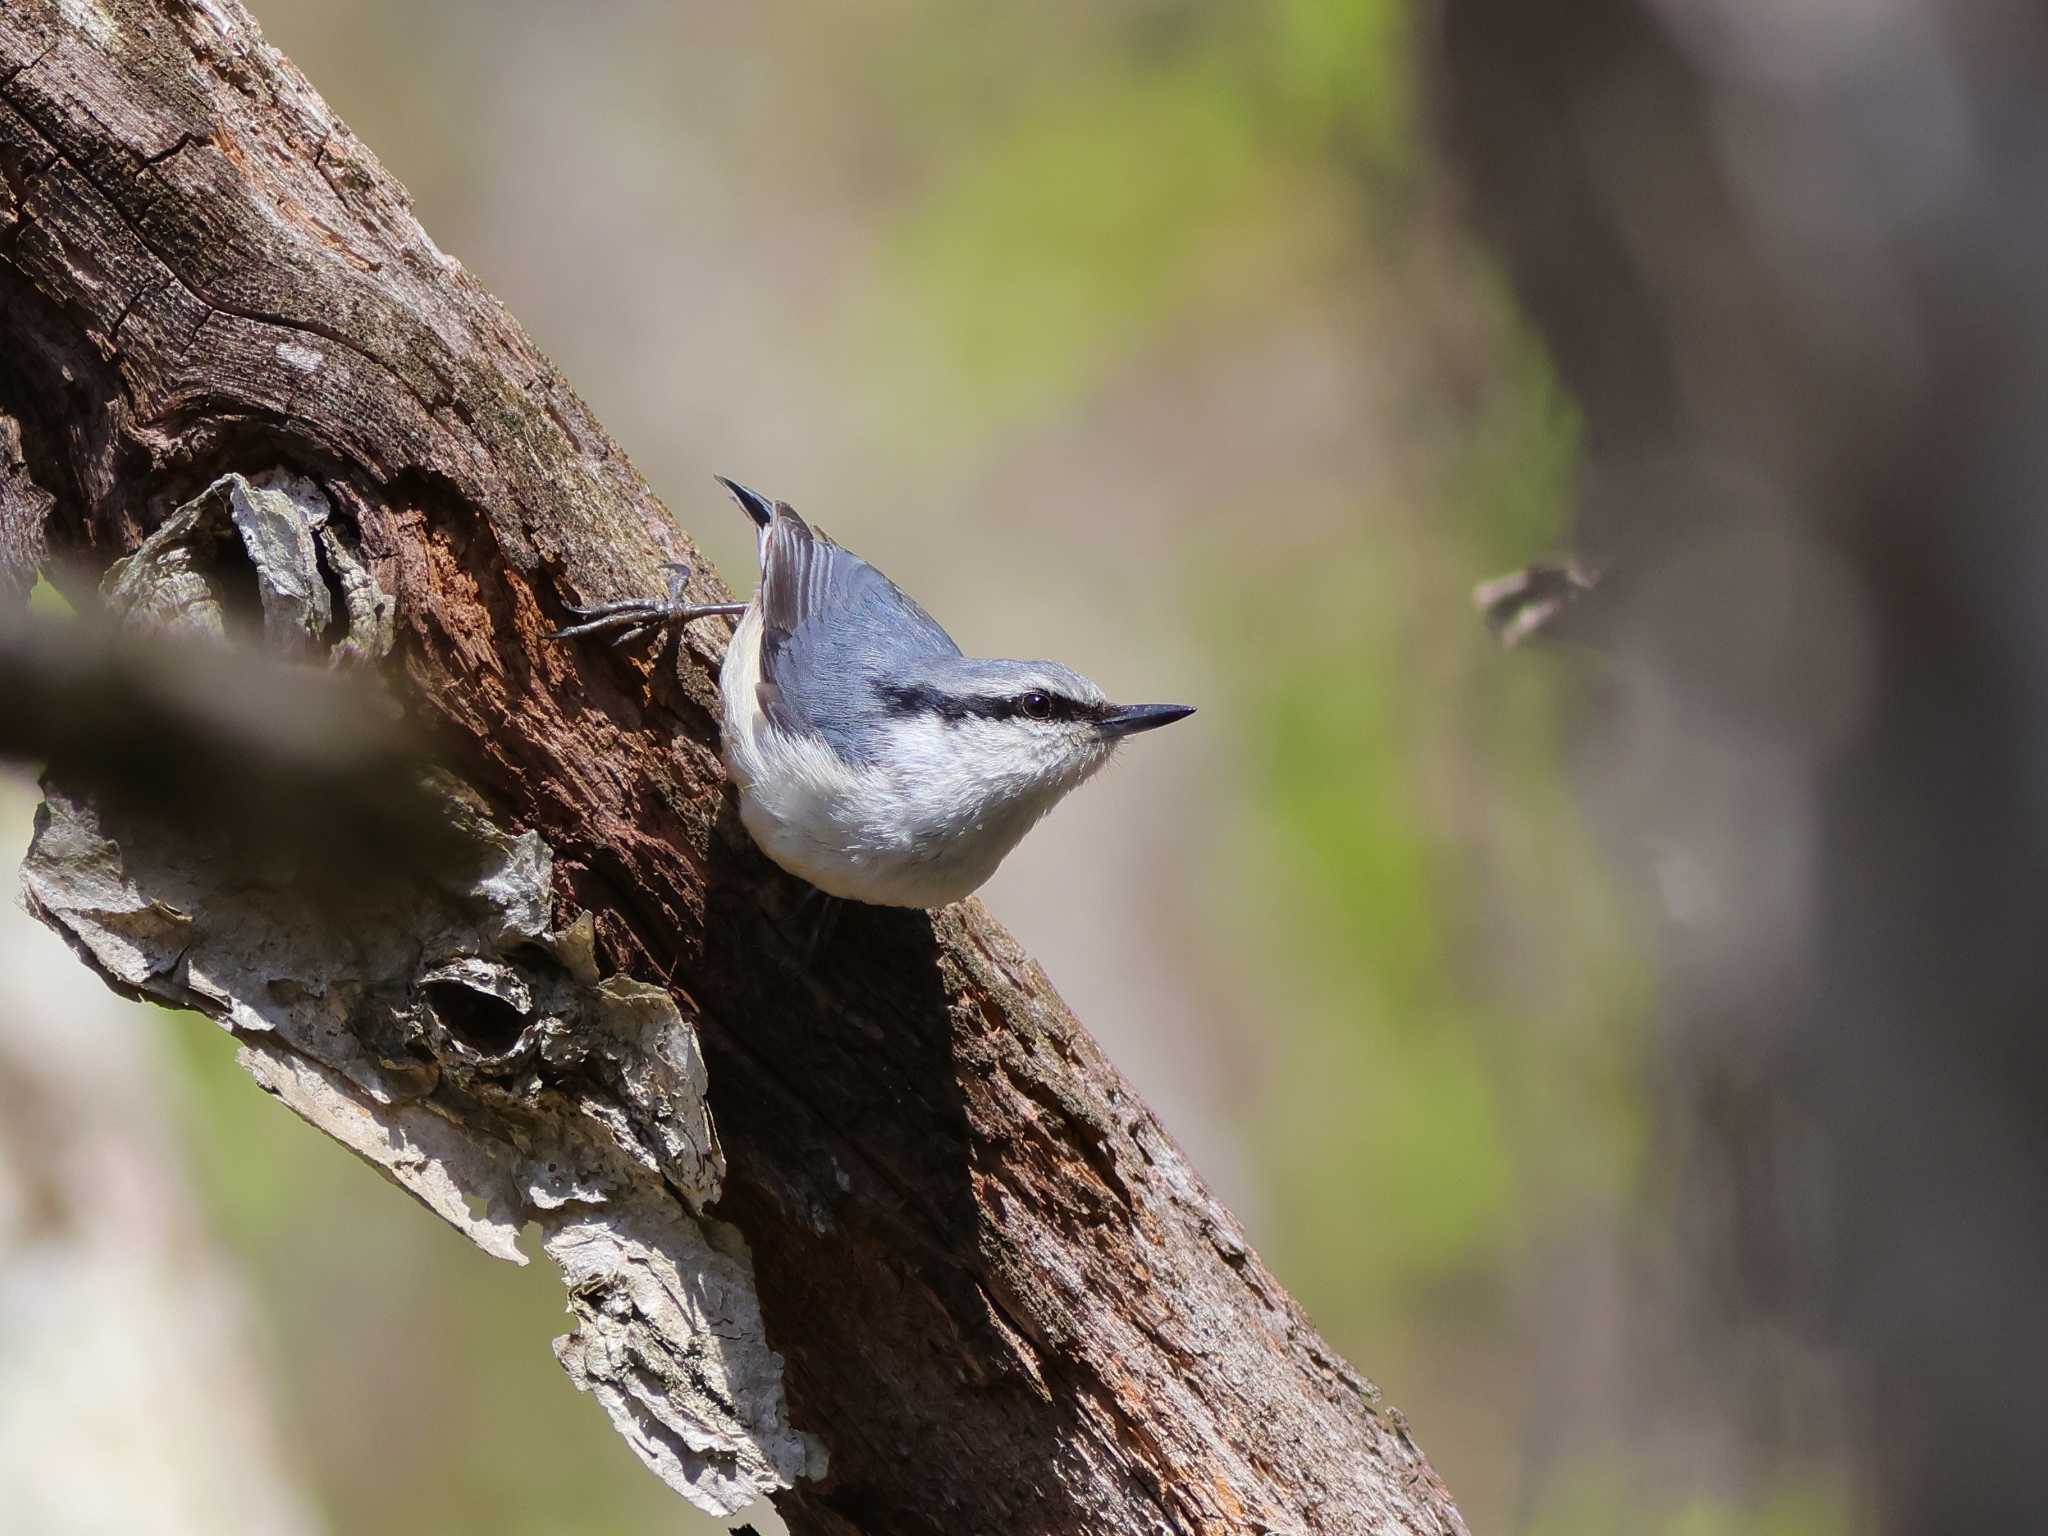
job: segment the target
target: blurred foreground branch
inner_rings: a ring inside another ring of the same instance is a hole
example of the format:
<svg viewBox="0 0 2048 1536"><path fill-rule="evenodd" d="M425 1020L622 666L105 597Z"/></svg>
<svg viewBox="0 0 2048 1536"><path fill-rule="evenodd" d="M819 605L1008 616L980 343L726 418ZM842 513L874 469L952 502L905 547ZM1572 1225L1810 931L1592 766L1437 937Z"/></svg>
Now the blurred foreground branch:
<svg viewBox="0 0 2048 1536"><path fill-rule="evenodd" d="M505 313L413 220L404 194L232 0L28 0L0 12L0 477L0 567L13 587L43 554L89 573L127 625L231 630L236 612L302 666L374 672L394 712L445 766L419 792L435 836L365 793L399 761L380 722L339 755L326 729L293 735L294 701L234 666L167 652L161 675L124 649L57 655L46 636L10 636L0 660L35 697L14 746L54 755L28 879L30 902L117 986L209 1012L235 1034L258 1081L496 1255L514 1259L527 1223L567 1277L575 1327L556 1352L648 1464L706 1508L728 1512L767 1489L795 1532L1461 1532L1463 1523L1399 1421L1321 1340L1036 968L975 902L934 914L858 909L815 964L788 920L802 890L758 857L731 813L714 744L715 637L700 628L664 657L550 645L564 603L650 589L661 561L693 554L621 453ZM399 879L338 917L285 814L253 818L265 803L324 815Z"/></svg>

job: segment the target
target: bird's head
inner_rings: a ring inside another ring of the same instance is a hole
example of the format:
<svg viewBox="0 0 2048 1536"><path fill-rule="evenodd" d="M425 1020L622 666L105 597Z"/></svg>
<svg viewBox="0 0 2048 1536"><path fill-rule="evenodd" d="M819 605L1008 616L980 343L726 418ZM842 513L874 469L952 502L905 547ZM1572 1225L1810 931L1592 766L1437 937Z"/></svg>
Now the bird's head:
<svg viewBox="0 0 2048 1536"><path fill-rule="evenodd" d="M952 657L881 686L895 755L932 777L933 786L998 803L1035 802L1039 814L1103 765L1126 737L1172 723L1195 712L1187 705L1117 705L1093 682L1059 663Z"/></svg>

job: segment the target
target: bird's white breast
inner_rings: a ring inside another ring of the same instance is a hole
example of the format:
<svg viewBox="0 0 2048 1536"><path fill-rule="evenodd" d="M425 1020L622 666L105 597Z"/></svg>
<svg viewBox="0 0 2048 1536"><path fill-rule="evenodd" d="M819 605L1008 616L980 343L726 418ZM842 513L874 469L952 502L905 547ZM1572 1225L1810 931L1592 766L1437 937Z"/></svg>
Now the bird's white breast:
<svg viewBox="0 0 2048 1536"><path fill-rule="evenodd" d="M740 794L741 819L758 846L780 867L832 895L878 905L931 908L961 899L983 883L1035 822L1084 774L1054 785L1020 778L1013 790L974 766L959 740L946 741L939 733L960 728L930 717L906 719L891 729L883 768L849 763L816 733L783 731L769 721L758 699L761 616L758 601L747 610L734 636L721 672L725 762Z"/></svg>

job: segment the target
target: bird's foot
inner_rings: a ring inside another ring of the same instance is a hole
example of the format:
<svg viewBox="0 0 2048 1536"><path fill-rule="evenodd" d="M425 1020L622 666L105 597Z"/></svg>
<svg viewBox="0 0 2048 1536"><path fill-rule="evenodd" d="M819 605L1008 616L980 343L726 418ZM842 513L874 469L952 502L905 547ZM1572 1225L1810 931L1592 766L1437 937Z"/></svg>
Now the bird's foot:
<svg viewBox="0 0 2048 1536"><path fill-rule="evenodd" d="M637 598L586 606L564 605L577 621L553 632L551 638L561 640L616 630L615 644L623 644L646 632L716 616L738 617L746 612L746 603L690 604L684 600L683 591L691 573L689 566L671 561L664 566L670 574L667 594L662 597Z"/></svg>
<svg viewBox="0 0 2048 1536"><path fill-rule="evenodd" d="M807 916L810 921L804 943L804 963L808 966L814 963L829 945L836 931L846 902L808 886L796 909L800 921Z"/></svg>

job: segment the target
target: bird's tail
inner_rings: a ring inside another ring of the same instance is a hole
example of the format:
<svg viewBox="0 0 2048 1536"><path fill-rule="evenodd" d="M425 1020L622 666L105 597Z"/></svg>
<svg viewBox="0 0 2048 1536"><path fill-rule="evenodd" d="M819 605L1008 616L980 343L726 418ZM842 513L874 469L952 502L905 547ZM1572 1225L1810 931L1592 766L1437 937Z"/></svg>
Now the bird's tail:
<svg viewBox="0 0 2048 1536"><path fill-rule="evenodd" d="M758 527L764 530L773 522L775 514L775 504L757 492L722 475L715 477L728 491Z"/></svg>

